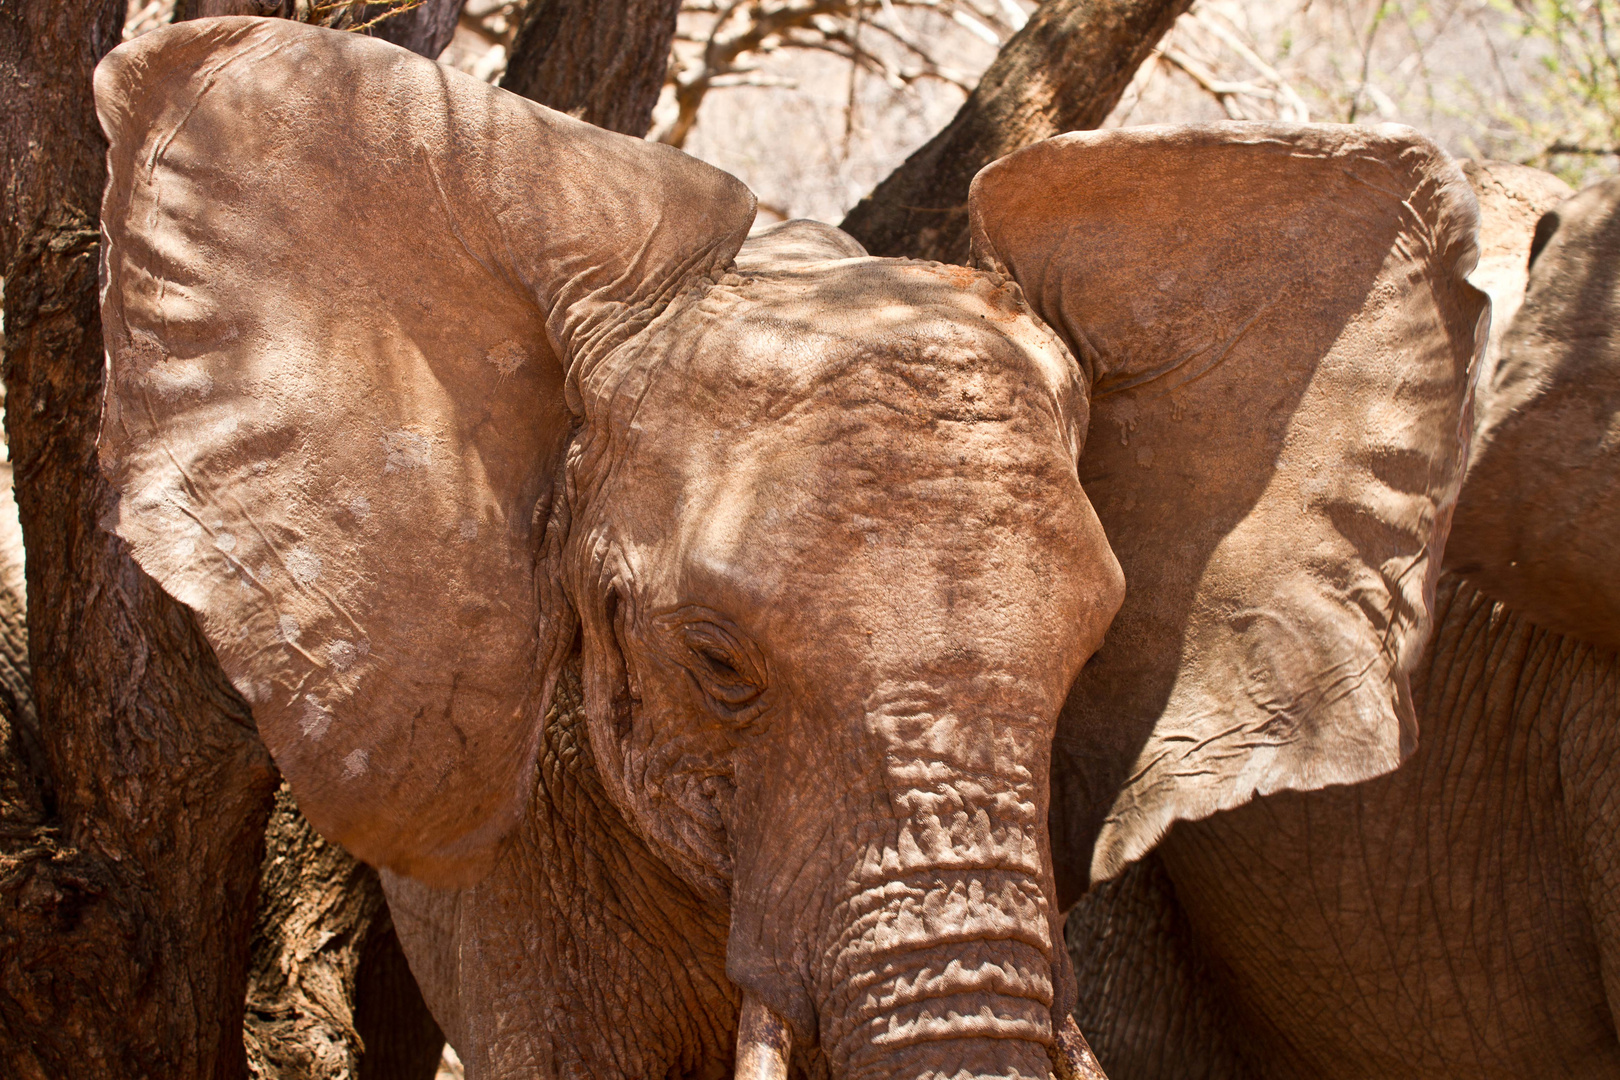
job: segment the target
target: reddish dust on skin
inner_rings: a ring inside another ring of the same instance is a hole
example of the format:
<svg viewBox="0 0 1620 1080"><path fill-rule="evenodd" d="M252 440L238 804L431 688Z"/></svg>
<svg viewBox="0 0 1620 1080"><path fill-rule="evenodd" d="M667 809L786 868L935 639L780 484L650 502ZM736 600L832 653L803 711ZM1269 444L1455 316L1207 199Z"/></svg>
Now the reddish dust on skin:
<svg viewBox="0 0 1620 1080"><path fill-rule="evenodd" d="M1012 294L1007 280L972 268L954 265L938 265L931 269L964 294L977 298L985 306L982 315L989 320L1004 325L1015 324L1027 317L1027 311Z"/></svg>

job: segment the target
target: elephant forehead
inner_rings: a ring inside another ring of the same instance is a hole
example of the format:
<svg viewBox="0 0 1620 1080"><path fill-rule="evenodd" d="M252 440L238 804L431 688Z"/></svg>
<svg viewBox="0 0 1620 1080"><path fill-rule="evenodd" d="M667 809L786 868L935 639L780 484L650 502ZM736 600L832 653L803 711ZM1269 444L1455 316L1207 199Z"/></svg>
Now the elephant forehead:
<svg viewBox="0 0 1620 1080"><path fill-rule="evenodd" d="M1015 285L966 268L858 257L733 278L667 319L640 343L613 395L609 438L622 441L621 476L645 473L664 478L669 497L689 501L703 491L724 489L735 503L751 488L787 484L812 500L853 512L914 491L933 503L1031 498L1053 480L1071 479L1086 420L1086 392L1077 367L1060 342L1025 309Z"/></svg>
<svg viewBox="0 0 1620 1080"><path fill-rule="evenodd" d="M852 258L783 268L727 281L671 322L656 347L667 359L655 393L702 403L705 422L734 427L770 424L786 429L821 421L838 426L841 412L882 410L894 430L953 421L972 423L1012 419L1014 412L1038 415L1061 430L1065 442L1083 437L1086 392L1076 364L1061 342L1028 311L1015 284L968 268L892 259ZM685 424L679 407L660 413Z"/></svg>

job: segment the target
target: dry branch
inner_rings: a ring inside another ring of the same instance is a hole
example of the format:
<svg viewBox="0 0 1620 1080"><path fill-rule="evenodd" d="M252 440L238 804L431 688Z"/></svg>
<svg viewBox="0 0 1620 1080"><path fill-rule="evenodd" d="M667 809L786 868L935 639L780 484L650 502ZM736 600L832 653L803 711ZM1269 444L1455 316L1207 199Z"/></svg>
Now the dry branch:
<svg viewBox="0 0 1620 1080"><path fill-rule="evenodd" d="M1140 65L1191 0L1047 0L1002 50L951 124L912 156L854 208L842 224L875 255L967 261L966 197L971 177L986 164L1021 147L1064 131L1097 127L1108 115Z"/></svg>
<svg viewBox="0 0 1620 1080"><path fill-rule="evenodd" d="M607 129L638 136L647 131L666 71L680 0L530 0L524 11L500 85L504 88Z"/></svg>
<svg viewBox="0 0 1620 1080"><path fill-rule="evenodd" d="M757 57L785 49L830 53L852 65L846 110L846 129L853 124L857 71L865 71L881 79L892 89L901 90L922 79L940 80L968 91L972 77L938 61L936 48L906 24L901 12L937 15L996 47L1025 23L1026 16L1014 0L981 5L962 0L758 0L720 4L710 0L687 0L682 9L688 25L677 38L698 48L676 51L669 79L676 108L674 115L660 126L653 137L670 145L684 146L708 92L729 86L759 84L736 81L733 76L753 70Z"/></svg>

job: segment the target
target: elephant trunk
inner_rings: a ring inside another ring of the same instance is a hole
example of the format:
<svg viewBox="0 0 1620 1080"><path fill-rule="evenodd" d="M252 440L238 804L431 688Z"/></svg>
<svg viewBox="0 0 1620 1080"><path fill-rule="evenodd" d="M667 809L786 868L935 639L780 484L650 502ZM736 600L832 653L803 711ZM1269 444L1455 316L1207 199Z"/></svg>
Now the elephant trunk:
<svg viewBox="0 0 1620 1080"><path fill-rule="evenodd" d="M1056 909L1046 841L1047 774L1050 731L1033 710L918 709L916 692L890 711L868 711L865 728L881 738L881 783L811 806L814 818L769 817L754 843L745 844L736 895L728 973L782 1029L817 1046L836 1080L964 1080L1092 1076L1066 1058L1063 1025L1073 990ZM815 837L820 852L835 844L845 853L824 879L829 892L803 889L802 867L813 860L786 837ZM777 1061L756 1053L746 1006L738 1061ZM751 1064L748 1080L772 1075Z"/></svg>
<svg viewBox="0 0 1620 1080"><path fill-rule="evenodd" d="M890 788L892 804L904 814L889 845L853 876L856 887L834 911L819 981L822 1043L835 1076L850 1078L1048 1078L1053 1072L1055 977L1054 924L1041 851L1043 794L1035 777L997 780L992 771L944 767L938 761L895 767L896 779L911 780L912 786ZM915 786L922 773L934 783Z"/></svg>
<svg viewBox="0 0 1620 1080"><path fill-rule="evenodd" d="M895 957L879 969L845 981L842 1036L827 1047L836 1075L851 1078L1028 1078L1063 1080L1108 1080L1071 1016L1065 1016L1054 1032L1051 1027L1049 970L1041 956L1024 946L1021 966L1017 959L975 964L987 947L965 950L958 946L938 945ZM748 992L740 1014L735 1080L787 1080L792 1047L790 1025Z"/></svg>
<svg viewBox="0 0 1620 1080"><path fill-rule="evenodd" d="M1015 1078L1046 1080L1052 1070L1048 1047L1052 1042L1051 1004L1052 982L1048 960L1035 948L1009 941L959 941L894 952L852 964L850 973L827 1002L823 1020L824 1045L834 1075L854 1080L885 1078ZM880 926L849 951L856 957L869 957L874 941L892 933L893 928ZM951 902L945 896L924 897L922 904Z"/></svg>

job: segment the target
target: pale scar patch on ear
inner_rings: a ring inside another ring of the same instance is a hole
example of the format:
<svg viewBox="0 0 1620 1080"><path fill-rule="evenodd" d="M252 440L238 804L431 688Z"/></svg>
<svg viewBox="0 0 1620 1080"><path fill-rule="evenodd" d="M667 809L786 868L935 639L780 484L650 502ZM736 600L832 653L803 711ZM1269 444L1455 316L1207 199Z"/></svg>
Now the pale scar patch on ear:
<svg viewBox="0 0 1620 1080"><path fill-rule="evenodd" d="M301 633L301 628L297 619L290 615L281 615L278 620L278 627L283 640L290 644L295 644Z"/></svg>
<svg viewBox="0 0 1620 1080"><path fill-rule="evenodd" d="M205 397L212 392L214 384L212 376L198 361L169 362L152 368L146 375L146 382L158 395L166 400L172 400L187 396Z"/></svg>
<svg viewBox="0 0 1620 1080"><path fill-rule="evenodd" d="M364 496L354 496L347 504L349 510L355 518L362 521L369 517L372 507L369 499Z"/></svg>
<svg viewBox="0 0 1620 1080"><path fill-rule="evenodd" d="M368 770L369 764L369 753L363 749L356 749L344 758L344 766L343 779L348 780L360 776Z"/></svg>
<svg viewBox="0 0 1620 1080"><path fill-rule="evenodd" d="M315 699L306 697L303 712L298 722L304 736L318 741L322 738L330 726L333 717L331 712Z"/></svg>
<svg viewBox="0 0 1620 1080"><path fill-rule="evenodd" d="M527 351L515 341L507 341L492 347L485 354L485 360L496 368L503 379L512 375L520 369L529 359Z"/></svg>
<svg viewBox="0 0 1620 1080"><path fill-rule="evenodd" d="M429 462L430 444L428 438L416 432L401 429L385 433L381 438L385 453L384 473L390 473L423 467Z"/></svg>
<svg viewBox="0 0 1620 1080"><path fill-rule="evenodd" d="M237 545L237 538L231 532L220 532L214 536L214 546L220 551L227 554L233 551Z"/></svg>
<svg viewBox="0 0 1620 1080"><path fill-rule="evenodd" d="M337 639L329 643L327 650L329 662L336 671L342 672L348 670L356 662L369 654L369 642L362 640L357 643L342 639Z"/></svg>
<svg viewBox="0 0 1620 1080"><path fill-rule="evenodd" d="M465 541L477 540L479 533L479 522L474 518L465 518L460 522L459 529L460 538Z"/></svg>
<svg viewBox="0 0 1620 1080"><path fill-rule="evenodd" d="M313 584L320 576L323 566L322 558L306 546L300 544L288 552L285 560L287 568L292 577L301 585L307 586Z"/></svg>
<svg viewBox="0 0 1620 1080"><path fill-rule="evenodd" d="M143 515L160 515L170 518L177 516L179 512L180 494L177 492L153 485L127 496L129 507L136 513Z"/></svg>
<svg viewBox="0 0 1620 1080"><path fill-rule="evenodd" d="M184 562L188 560L195 554L197 540L201 535L202 529L199 524L192 522L183 529L181 537L175 544L174 553L177 561Z"/></svg>

